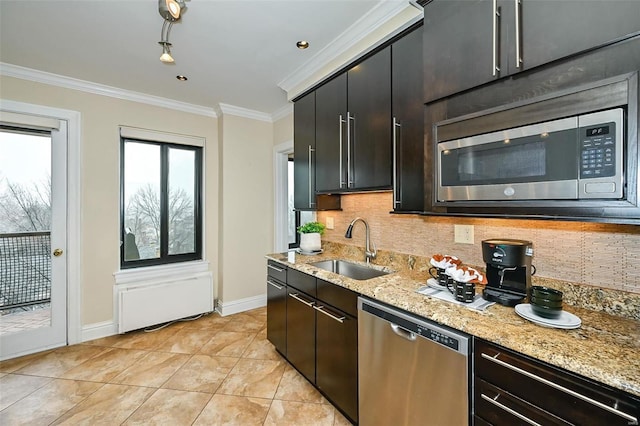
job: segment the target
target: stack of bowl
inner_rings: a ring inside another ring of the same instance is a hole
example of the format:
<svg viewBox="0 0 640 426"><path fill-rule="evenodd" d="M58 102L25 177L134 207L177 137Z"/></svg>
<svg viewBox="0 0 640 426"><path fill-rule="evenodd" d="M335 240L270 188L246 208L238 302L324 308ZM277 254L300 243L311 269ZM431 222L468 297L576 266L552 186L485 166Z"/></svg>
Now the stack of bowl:
<svg viewBox="0 0 640 426"><path fill-rule="evenodd" d="M529 301L533 312L541 317L553 319L557 318L561 315L562 309L562 300L563 294L561 291L542 286L531 286L529 293Z"/></svg>

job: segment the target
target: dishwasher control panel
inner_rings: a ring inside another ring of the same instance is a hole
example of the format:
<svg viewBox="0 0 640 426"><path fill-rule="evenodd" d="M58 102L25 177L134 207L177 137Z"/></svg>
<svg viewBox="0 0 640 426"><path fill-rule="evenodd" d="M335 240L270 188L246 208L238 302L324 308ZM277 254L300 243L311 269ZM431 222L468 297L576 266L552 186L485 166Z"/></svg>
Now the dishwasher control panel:
<svg viewBox="0 0 640 426"><path fill-rule="evenodd" d="M424 326L420 324L417 324L418 333L422 336L438 343L442 344L455 350L459 350L459 341L452 337L444 334L440 332Z"/></svg>

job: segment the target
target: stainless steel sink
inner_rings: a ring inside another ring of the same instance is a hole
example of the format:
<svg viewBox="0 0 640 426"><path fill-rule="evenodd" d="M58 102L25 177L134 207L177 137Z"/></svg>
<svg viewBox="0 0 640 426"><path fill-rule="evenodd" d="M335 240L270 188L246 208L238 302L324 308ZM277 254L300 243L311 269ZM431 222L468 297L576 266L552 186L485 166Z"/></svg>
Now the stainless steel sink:
<svg viewBox="0 0 640 426"><path fill-rule="evenodd" d="M392 273L390 272L380 270L347 261L339 260L325 260L309 264L310 265L356 280L366 280Z"/></svg>

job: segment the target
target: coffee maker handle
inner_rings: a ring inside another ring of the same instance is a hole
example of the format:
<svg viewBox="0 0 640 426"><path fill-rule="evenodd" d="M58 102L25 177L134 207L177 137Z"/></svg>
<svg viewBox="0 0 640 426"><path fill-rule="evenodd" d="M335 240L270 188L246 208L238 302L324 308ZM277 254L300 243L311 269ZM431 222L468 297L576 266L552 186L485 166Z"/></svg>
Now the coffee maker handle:
<svg viewBox="0 0 640 426"><path fill-rule="evenodd" d="M536 269L535 265L531 265L532 270L531 275L531 276L535 275L537 269Z"/></svg>

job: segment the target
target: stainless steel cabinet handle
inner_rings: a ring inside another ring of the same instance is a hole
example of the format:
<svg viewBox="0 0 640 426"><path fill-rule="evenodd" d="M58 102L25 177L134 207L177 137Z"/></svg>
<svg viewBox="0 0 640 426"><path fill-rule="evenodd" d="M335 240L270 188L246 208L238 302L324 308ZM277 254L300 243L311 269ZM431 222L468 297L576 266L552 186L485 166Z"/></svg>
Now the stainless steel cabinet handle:
<svg viewBox="0 0 640 426"><path fill-rule="evenodd" d="M397 140L397 129L401 128L401 124L397 120L395 116L393 118L393 129L392 133L393 137L392 142L393 140L393 182L394 204L394 209L397 205L401 204L401 200L399 196L399 192L397 186Z"/></svg>
<svg viewBox="0 0 640 426"><path fill-rule="evenodd" d="M323 306L314 306L313 308L317 311L318 311L338 322L343 323L346 318L345 316L339 317L335 316L328 312L323 309L325 307Z"/></svg>
<svg viewBox="0 0 640 426"><path fill-rule="evenodd" d="M548 380L498 359L499 353L494 356L493 357L484 353L480 353L482 357L490 361L516 372L524 375L539 382L559 390L579 399L624 418L629 421L634 425L638 425L638 419L635 417L586 396Z"/></svg>
<svg viewBox="0 0 640 426"><path fill-rule="evenodd" d="M269 280L267 280L267 284L272 286L279 290L282 290L283 288L283 286L280 286Z"/></svg>
<svg viewBox="0 0 640 426"><path fill-rule="evenodd" d="M343 119L343 115L339 115L339 187L342 188L346 183L344 179L343 172L343 123L346 123L347 121Z"/></svg>
<svg viewBox="0 0 640 426"><path fill-rule="evenodd" d="M309 184L308 182L309 190L309 205L310 207L315 205L315 203L312 198L314 194L313 195L312 184L312 154L315 150L313 149L311 145L309 145L308 150L308 178Z"/></svg>
<svg viewBox="0 0 640 426"><path fill-rule="evenodd" d="M315 303L316 302L310 302L303 299L299 297L297 293L290 293L289 296L302 303L310 307L313 307Z"/></svg>
<svg viewBox="0 0 640 426"><path fill-rule="evenodd" d="M520 27L521 5L521 0L514 0L515 4L515 28L516 60L516 68L520 68L522 63L521 50L521 31Z"/></svg>
<svg viewBox="0 0 640 426"><path fill-rule="evenodd" d="M481 394L481 398L487 401L505 411L517 417L527 423L534 426L541 426L540 424L534 421L512 409L502 404L496 400L500 395L497 395L495 399L489 397L482 393Z"/></svg>
<svg viewBox="0 0 640 426"><path fill-rule="evenodd" d="M399 336L407 340L411 341L415 341L416 339L416 334L412 332L408 331L393 323L390 323L390 326L393 332Z"/></svg>
<svg viewBox="0 0 640 426"><path fill-rule="evenodd" d="M355 116L351 116L349 112L347 112L347 181L348 179L347 187L353 187L353 172L351 162L351 121L353 121L355 126Z"/></svg>
<svg viewBox="0 0 640 426"><path fill-rule="evenodd" d="M270 264L269 264L266 266L270 269L274 270L278 272L284 272L284 269L279 268L274 266Z"/></svg>
<svg viewBox="0 0 640 426"><path fill-rule="evenodd" d="M497 5L497 0L493 0L492 5L493 6L492 11L493 30L492 33L492 75L495 77L500 70L497 61L497 41L498 43L497 34L497 23L499 22L500 14Z"/></svg>

